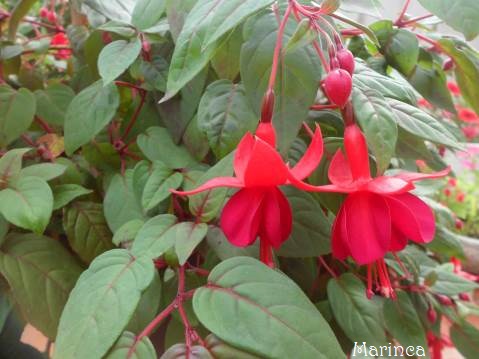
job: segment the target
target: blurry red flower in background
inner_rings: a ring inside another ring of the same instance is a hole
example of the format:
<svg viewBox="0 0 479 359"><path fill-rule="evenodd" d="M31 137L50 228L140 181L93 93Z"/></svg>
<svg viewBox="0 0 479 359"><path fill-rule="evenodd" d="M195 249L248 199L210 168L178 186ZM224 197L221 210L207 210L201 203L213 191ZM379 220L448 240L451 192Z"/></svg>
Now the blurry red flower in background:
<svg viewBox="0 0 479 359"><path fill-rule="evenodd" d="M479 124L479 117L473 110L459 106L457 106L458 116L458 117L461 121L470 123L473 122L478 122Z"/></svg>
<svg viewBox="0 0 479 359"><path fill-rule="evenodd" d="M51 41L51 45L58 46L68 46L70 45L69 41L67 37L63 32L59 32L52 37ZM54 55L56 59L61 60L61 59L66 60L70 58L71 56L71 49L58 49Z"/></svg>
<svg viewBox="0 0 479 359"><path fill-rule="evenodd" d="M455 96L460 96L461 94L461 93L460 89L456 83L449 81L447 84L447 86L450 92Z"/></svg>

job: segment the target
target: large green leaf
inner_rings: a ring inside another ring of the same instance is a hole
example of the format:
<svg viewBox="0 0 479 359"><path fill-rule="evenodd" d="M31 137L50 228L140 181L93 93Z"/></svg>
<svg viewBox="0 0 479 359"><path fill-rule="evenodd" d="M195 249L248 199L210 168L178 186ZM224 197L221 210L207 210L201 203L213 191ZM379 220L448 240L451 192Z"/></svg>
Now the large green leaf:
<svg viewBox="0 0 479 359"><path fill-rule="evenodd" d="M7 185L10 178L14 178L20 173L22 165L22 159L25 153L26 153L32 149L26 148L22 148L18 149L13 149L6 152L0 159L0 189Z"/></svg>
<svg viewBox="0 0 479 359"><path fill-rule="evenodd" d="M87 189L77 184L63 184L52 187L54 199L53 209L55 210L63 207L78 197L90 194L92 190Z"/></svg>
<svg viewBox="0 0 479 359"><path fill-rule="evenodd" d="M10 222L18 226L32 231L38 233L43 233L50 220L53 207L53 195L51 190L47 183L43 179L36 177L21 177L9 184L9 188L0 191L0 213Z"/></svg>
<svg viewBox="0 0 479 359"><path fill-rule="evenodd" d="M195 162L194 158L191 155L183 146L176 145L167 130L167 129L160 127L151 127L147 129L145 134L139 135L137 141L138 145L147 158L153 161L160 161L166 164L170 168L183 168Z"/></svg>
<svg viewBox="0 0 479 359"><path fill-rule="evenodd" d="M109 19L114 20L130 23L133 10L138 0L110 0L106 1L100 0L84 0L83 2L104 16Z"/></svg>
<svg viewBox="0 0 479 359"><path fill-rule="evenodd" d="M116 86L112 82L104 87L102 79L91 85L82 91L73 99L68 108L65 120L65 149L67 154L70 155L81 146L87 143L97 135L109 122L114 116L119 105L119 94Z"/></svg>
<svg viewBox="0 0 479 359"><path fill-rule="evenodd" d="M421 274L425 277L431 274L431 272L435 272L434 276L437 276L437 279L434 283L430 288L432 292L449 296L457 295L464 292L470 292L478 288L479 288L479 285L474 282L461 277L453 273L442 268L424 268Z"/></svg>
<svg viewBox="0 0 479 359"><path fill-rule="evenodd" d="M74 98L75 94L71 87L61 84L54 84L43 90L39 90L35 91L35 95L37 104L36 114L41 118L49 123L56 125L63 125L68 107L70 103Z"/></svg>
<svg viewBox="0 0 479 359"><path fill-rule="evenodd" d="M247 256L255 258L259 258L259 241L257 241L253 244L249 246L245 247L238 247L233 245L228 241L220 227L210 226L206 238L208 245L221 260L225 260L234 257L243 256Z"/></svg>
<svg viewBox="0 0 479 359"><path fill-rule="evenodd" d="M166 235L173 233L168 231L177 223L177 219L174 215L164 214L152 218L146 222L138 232L136 236L131 249L133 254L139 256L146 256L153 259L160 256L175 244L175 237L172 235Z"/></svg>
<svg viewBox="0 0 479 359"><path fill-rule="evenodd" d="M217 216L225 200L228 190L227 188L216 188L189 197L189 208L192 214L196 216L201 222L208 222ZM216 177L225 176L231 176L233 173L233 152L231 154L225 157L217 163L198 179L194 186L195 187L205 183L207 181Z"/></svg>
<svg viewBox="0 0 479 359"><path fill-rule="evenodd" d="M31 176L38 177L45 180L45 181L49 181L62 175L66 170L66 166L60 164L54 163L38 163L40 164L35 164L22 169L20 172L21 177Z"/></svg>
<svg viewBox="0 0 479 359"><path fill-rule="evenodd" d="M114 248L112 241L112 234L109 229L103 214L103 207L100 203L86 202L76 202L64 212L63 223L68 240L72 248L84 262L90 263L96 257L106 251Z"/></svg>
<svg viewBox="0 0 479 359"><path fill-rule="evenodd" d="M164 12L166 5L166 0L138 0L133 10L132 17L132 22L138 29L142 30L146 30L152 27L158 23L162 16Z"/></svg>
<svg viewBox="0 0 479 359"><path fill-rule="evenodd" d="M179 264L184 265L188 259L195 249L204 238L208 230L207 224L203 223L186 222L182 222L177 224L171 228L165 236L167 237L172 236L175 238L175 251L178 257Z"/></svg>
<svg viewBox="0 0 479 359"><path fill-rule="evenodd" d="M183 180L183 175L178 172L173 172L160 163L153 166L156 166L146 182L142 195L142 206L147 211L152 209L158 205L162 201L171 196L170 189L177 189L181 184Z"/></svg>
<svg viewBox="0 0 479 359"><path fill-rule="evenodd" d="M0 147L6 146L18 137L30 127L36 110L36 102L35 97L27 88L22 88L17 91L5 85L0 85Z"/></svg>
<svg viewBox="0 0 479 359"><path fill-rule="evenodd" d="M390 161L394 154L398 135L398 130L395 117L393 112L385 98L376 90L363 87L355 87L353 91L352 99L355 116L364 132L369 146L375 157L379 173L383 173L388 168Z"/></svg>
<svg viewBox="0 0 479 359"><path fill-rule="evenodd" d="M454 29L464 34L467 40L473 40L479 33L479 3L475 0L456 0L452 1L448 0L419 0L419 2L422 6L435 15L443 20Z"/></svg>
<svg viewBox="0 0 479 359"><path fill-rule="evenodd" d="M112 179L106 193L104 200L104 212L108 225L113 233L125 223L134 219L144 219L144 215L140 203L136 200L132 180L133 174L133 170L127 170L123 176L119 175L115 175Z"/></svg>
<svg viewBox="0 0 479 359"><path fill-rule="evenodd" d="M345 273L341 277L330 280L327 287L329 300L335 319L349 338L353 341L361 342L366 341L368 345L379 346L387 343L383 325L383 319L381 315L381 303L374 300L369 300L366 296L366 289L362 282L351 273Z"/></svg>
<svg viewBox="0 0 479 359"><path fill-rule="evenodd" d="M203 69L215 53L216 47L215 42L221 38L224 34L233 29L247 17L272 3L272 0L205 0L197 2L187 17L183 27L177 39L171 62L167 85L167 91L163 100L164 101L172 97L185 85Z"/></svg>
<svg viewBox="0 0 479 359"><path fill-rule="evenodd" d="M278 255L286 257L315 257L330 253L330 232L331 224L324 214L319 204L311 194L304 192L292 187L284 187L283 191L287 197L292 209L293 219L293 229L290 237L281 247L277 252Z"/></svg>
<svg viewBox="0 0 479 359"><path fill-rule="evenodd" d="M312 47L305 47L284 55L280 64L274 91L276 96L273 123L278 134L278 147L282 153L286 153L292 142L296 137L303 121L307 118L309 106L313 104L318 90L318 86L321 76L321 65ZM273 55L278 27L278 20L273 12L266 12L247 21L244 26L244 43L241 52L241 76L246 92L255 112L259 116L263 97L266 90L271 70L271 60ZM282 43L286 44L296 29L296 22L290 18L286 27Z"/></svg>
<svg viewBox="0 0 479 359"><path fill-rule="evenodd" d="M319 312L297 285L283 274L273 270L256 260L248 257L235 257L220 263L209 275L207 285L198 289L193 298L194 311L203 325L223 341L242 350L261 356L272 358L302 358L306 359L329 358L341 358L345 357L333 333Z"/></svg>
<svg viewBox="0 0 479 359"><path fill-rule="evenodd" d="M102 358L121 334L134 312L140 300L142 292L148 287L154 277L154 264L149 258L141 257L135 257L125 249L114 249L103 254L95 259L91 264L88 270L81 275L69 298L62 315L55 344L54 358L60 359L69 358Z"/></svg>
<svg viewBox="0 0 479 359"><path fill-rule="evenodd" d="M243 41L242 32L243 28L241 26L237 26L227 37L227 38L219 47L211 60L211 64L219 78L234 81L238 75L240 70L240 52Z"/></svg>
<svg viewBox="0 0 479 359"><path fill-rule="evenodd" d="M386 300L383 307L383 312L386 328L391 335L405 348L409 346L426 348L427 344L424 330L419 317L413 304L407 293L398 289L396 292L397 296L397 300Z"/></svg>
<svg viewBox="0 0 479 359"><path fill-rule="evenodd" d="M55 339L59 319L70 292L82 270L77 262L59 242L49 238L32 234L20 234L12 233L7 238L0 251L0 271L8 282L15 300L19 305L26 320L35 326L51 339Z"/></svg>
<svg viewBox="0 0 479 359"><path fill-rule="evenodd" d="M136 341L136 335L126 330L119 338L115 344L110 350L108 354L105 357L105 359L155 359L157 358L155 349L149 338L147 336L143 337L140 341Z"/></svg>
<svg viewBox="0 0 479 359"><path fill-rule="evenodd" d="M259 357L255 355L246 352L233 347L223 342L217 337L213 334L210 334L206 339L205 343L208 350L214 358L221 359L228 359L232 358L239 359L259 359Z"/></svg>
<svg viewBox="0 0 479 359"><path fill-rule="evenodd" d="M166 0L166 11L168 23L170 27L171 34L175 42L176 42L179 35L184 25L185 19L188 14L196 4L197 0Z"/></svg>
<svg viewBox="0 0 479 359"><path fill-rule="evenodd" d="M449 39L440 39L438 42L443 50L454 60L455 66L455 74L457 82L461 89L462 95L474 110L479 114L479 88L477 85L479 81L479 56L476 51L463 42Z"/></svg>
<svg viewBox="0 0 479 359"><path fill-rule="evenodd" d="M461 149L461 147L456 139L445 126L441 124L438 120L427 113L413 106L403 102L398 101L394 99L389 99L388 102L393 111L398 125L405 130L414 135L433 142L446 145L457 149Z"/></svg>
<svg viewBox="0 0 479 359"><path fill-rule="evenodd" d="M453 343L460 353L466 358L475 358L479 352L479 330L472 325L466 322L466 323L455 324L451 326L450 333L450 337Z"/></svg>
<svg viewBox="0 0 479 359"><path fill-rule="evenodd" d="M104 85L106 85L113 81L129 68L129 66L133 64L140 52L142 46L139 38L135 38L130 41L122 40L113 41L103 48L98 59L98 67L101 78L102 77Z"/></svg>
<svg viewBox="0 0 479 359"><path fill-rule="evenodd" d="M198 109L198 127L206 133L210 145L217 158L222 158L233 150L239 142L242 136L248 131L252 132L255 130L258 120L256 115L252 110L247 99L245 90L242 84L235 84L228 80L218 80L208 86L200 102Z"/></svg>

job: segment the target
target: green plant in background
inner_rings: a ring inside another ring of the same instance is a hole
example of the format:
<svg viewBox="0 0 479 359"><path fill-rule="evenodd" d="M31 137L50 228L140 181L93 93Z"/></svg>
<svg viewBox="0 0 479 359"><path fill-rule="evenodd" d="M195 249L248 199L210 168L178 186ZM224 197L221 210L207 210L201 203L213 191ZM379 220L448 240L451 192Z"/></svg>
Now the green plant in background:
<svg viewBox="0 0 479 359"><path fill-rule="evenodd" d="M461 270L460 261L466 259L455 228L457 216L466 221L463 231L476 231L471 180L459 171L453 195L440 194L451 162L444 154L464 150L464 139L474 140L479 104L479 54L467 42L479 34L479 10L476 0L419 0L430 14L414 18L408 15L408 0L395 20L382 19L368 26L348 18L351 8L337 0L318 2L290 0L13 0L0 2L0 357L45 357L19 340L26 322L40 330L54 345L53 358L306 358L341 358L356 352L355 342L367 342L369 355L382 346L413 348L416 355L439 358L446 341L440 327L443 319L451 321L450 342L467 358L477 358L479 333L466 319L478 310L470 296L478 287L476 277ZM442 21L464 35L464 40L436 33L428 20ZM451 200L461 189L467 195L457 208Z"/></svg>

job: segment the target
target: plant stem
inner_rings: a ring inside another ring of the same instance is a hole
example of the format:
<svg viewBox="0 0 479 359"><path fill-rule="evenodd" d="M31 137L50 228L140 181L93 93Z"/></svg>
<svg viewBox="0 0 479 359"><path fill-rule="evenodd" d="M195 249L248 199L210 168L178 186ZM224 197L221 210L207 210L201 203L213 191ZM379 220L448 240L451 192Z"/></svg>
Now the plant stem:
<svg viewBox="0 0 479 359"><path fill-rule="evenodd" d="M397 20L395 22L396 25L401 24L404 17L410 4L411 0L406 0L402 9L399 15Z"/></svg>
<svg viewBox="0 0 479 359"><path fill-rule="evenodd" d="M318 259L319 264L321 264L328 272L333 278L337 278L338 277L336 273L333 270L325 261L322 257L323 256L319 256Z"/></svg>
<svg viewBox="0 0 479 359"><path fill-rule="evenodd" d="M142 90L141 92L140 90L140 102L131 118L129 123L121 139L124 140L126 139L137 120L144 104L145 103L146 95L146 91Z"/></svg>
<svg viewBox="0 0 479 359"><path fill-rule="evenodd" d="M397 24L400 27L407 26L418 22L419 21L435 16L432 14L425 14L427 15L420 16L403 21L401 23Z"/></svg>

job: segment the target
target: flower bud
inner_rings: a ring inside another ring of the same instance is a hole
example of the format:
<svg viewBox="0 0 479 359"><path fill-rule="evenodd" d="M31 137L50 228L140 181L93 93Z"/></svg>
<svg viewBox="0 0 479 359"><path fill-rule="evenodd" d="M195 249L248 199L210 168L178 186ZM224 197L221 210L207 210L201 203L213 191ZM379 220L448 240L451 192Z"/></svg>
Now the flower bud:
<svg viewBox="0 0 479 359"><path fill-rule="evenodd" d="M347 49L343 48L337 52L336 57L339 63L340 68L347 71L351 76L353 75L355 66L355 63L353 54Z"/></svg>
<svg viewBox="0 0 479 359"><path fill-rule="evenodd" d="M48 12L47 17L48 21L53 22L51 23L55 23L57 19L57 16L55 12L51 11L52 12Z"/></svg>
<svg viewBox="0 0 479 359"><path fill-rule="evenodd" d="M39 12L39 16L42 18L47 18L49 13L49 10L45 7L41 7L43 8L40 8Z"/></svg>
<svg viewBox="0 0 479 359"><path fill-rule="evenodd" d="M465 198L465 194L462 192L458 192L460 193L457 193L456 197L456 201L460 203L464 202Z"/></svg>
<svg viewBox="0 0 479 359"><path fill-rule="evenodd" d="M464 226L464 225L463 221L458 218L456 218L455 223L455 228L459 230L462 230Z"/></svg>
<svg viewBox="0 0 479 359"><path fill-rule="evenodd" d="M453 301L448 297L444 295L440 294L438 294L437 297L438 300L442 305L447 306L451 306L453 305Z"/></svg>
<svg viewBox="0 0 479 359"><path fill-rule="evenodd" d="M350 75L346 70L340 69L335 69L329 73L323 83L323 89L326 95L331 102L341 108L345 106L349 99L352 89L352 79Z"/></svg>
<svg viewBox="0 0 479 359"><path fill-rule="evenodd" d="M443 64L443 70L446 71L451 70L453 68L454 64L453 60L450 58L446 60Z"/></svg>
<svg viewBox="0 0 479 359"><path fill-rule="evenodd" d="M460 293L459 296L460 299L464 301L470 301L471 299L468 293Z"/></svg>
<svg viewBox="0 0 479 359"><path fill-rule="evenodd" d="M430 306L427 312L427 318L430 323L435 323L437 319L437 313L433 307L431 306Z"/></svg>

